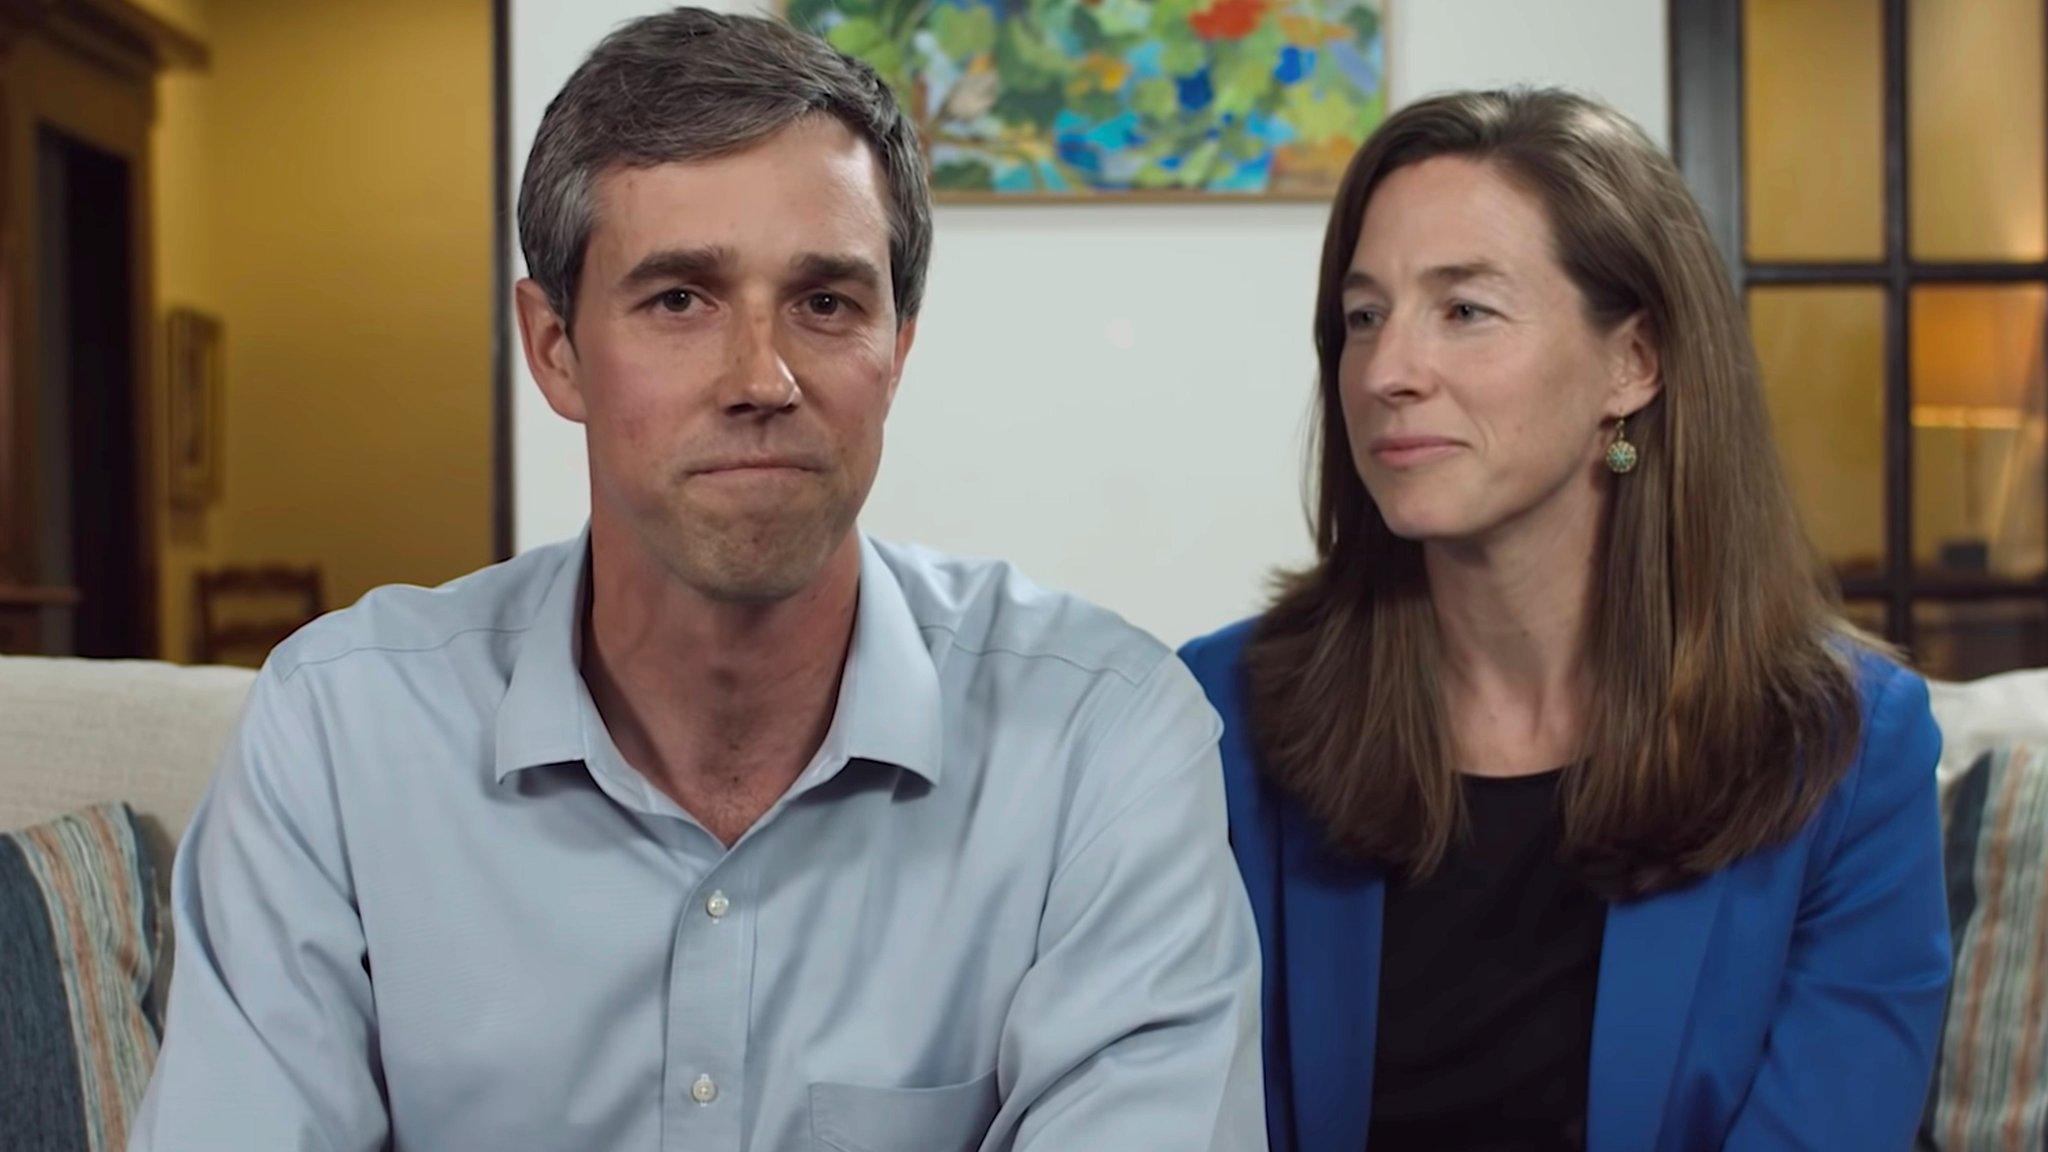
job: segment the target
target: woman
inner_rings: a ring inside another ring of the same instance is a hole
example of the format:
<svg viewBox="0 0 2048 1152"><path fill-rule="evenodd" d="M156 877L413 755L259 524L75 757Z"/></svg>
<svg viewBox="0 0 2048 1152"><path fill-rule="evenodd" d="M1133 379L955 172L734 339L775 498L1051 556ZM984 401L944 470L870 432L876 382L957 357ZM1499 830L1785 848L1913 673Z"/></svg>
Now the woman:
<svg viewBox="0 0 2048 1152"><path fill-rule="evenodd" d="M1934 774L1939 743L1922 682L1858 640L1799 527L1773 447L1745 322L1697 208L1669 160L1617 112L1560 91L1455 93L1391 116L1351 163L1327 229L1315 326L1320 365L1320 468L1313 566L1286 578L1266 613L1190 644L1183 654L1221 713L1233 840L1263 935L1269 1127L1275 1152L1773 1149L1907 1149L1933 1067L1949 967Z"/></svg>

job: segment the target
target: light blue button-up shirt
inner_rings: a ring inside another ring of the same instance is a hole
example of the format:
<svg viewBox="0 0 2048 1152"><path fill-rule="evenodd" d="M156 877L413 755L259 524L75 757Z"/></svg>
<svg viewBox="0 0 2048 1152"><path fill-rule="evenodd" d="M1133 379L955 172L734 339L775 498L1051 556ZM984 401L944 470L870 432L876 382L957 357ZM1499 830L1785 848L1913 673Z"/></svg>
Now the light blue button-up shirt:
<svg viewBox="0 0 2048 1152"><path fill-rule="evenodd" d="M546 547L435 590L387 588L305 630L274 653L178 855L173 886L176 955L166 1042L130 1142L131 1152L324 1150L896 1150L1263 1149L1256 936L1227 845L1214 716L1191 676L1166 648L1106 612L1034 587L1007 568L864 540L855 631L829 735L789 792L729 850L623 761L578 673L588 544Z"/></svg>

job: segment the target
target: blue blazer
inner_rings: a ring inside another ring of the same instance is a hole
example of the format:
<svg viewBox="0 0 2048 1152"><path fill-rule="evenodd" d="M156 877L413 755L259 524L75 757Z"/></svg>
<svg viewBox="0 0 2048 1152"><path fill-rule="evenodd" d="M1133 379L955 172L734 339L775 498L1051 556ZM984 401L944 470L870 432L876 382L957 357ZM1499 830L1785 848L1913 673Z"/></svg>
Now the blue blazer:
<svg viewBox="0 0 2048 1152"><path fill-rule="evenodd" d="M1751 855L1682 889L1609 906L1598 978L1588 1101L1588 1152L1811 1149L1820 1152L1883 1152L1909 1149L1927 1094L1941 1029L1951 961L1934 771L1940 741L1922 679L1874 655L1858 655L1857 674L1865 728L1854 764L1807 826L1789 843ZM1264 1046L1269 1132L1273 1152L1356 1152L1365 1146L1372 1093L1383 883L1376 868L1333 860L1303 812L1260 777L1241 692L1249 620L1192 642L1181 652L1225 722L1222 751L1233 845L1256 915L1264 959Z"/></svg>

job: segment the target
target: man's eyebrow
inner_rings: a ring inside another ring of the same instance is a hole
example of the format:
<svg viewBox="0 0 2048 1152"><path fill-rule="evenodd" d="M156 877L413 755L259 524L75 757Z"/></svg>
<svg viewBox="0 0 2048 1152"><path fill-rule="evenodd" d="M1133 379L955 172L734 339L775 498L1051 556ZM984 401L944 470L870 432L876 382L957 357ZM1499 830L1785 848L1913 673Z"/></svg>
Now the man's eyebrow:
<svg viewBox="0 0 2048 1152"><path fill-rule="evenodd" d="M720 281L729 278L730 270L737 262L736 254L727 247L665 249L650 253L633 266L620 280L621 289L633 290L659 283L679 281ZM793 277L814 282L848 282L879 290L886 282L886 275L873 261L859 256L824 253L806 253L791 259L790 268Z"/></svg>
<svg viewBox="0 0 2048 1152"><path fill-rule="evenodd" d="M620 280L620 288L630 290L662 282L681 280L719 280L735 261L732 251L724 247L712 246L699 248L664 249L650 253L633 266Z"/></svg>
<svg viewBox="0 0 2048 1152"><path fill-rule="evenodd" d="M883 272L874 262L863 257L822 253L806 253L795 258L791 264L792 270L799 279L817 282L851 282L872 290L878 290L887 282Z"/></svg>

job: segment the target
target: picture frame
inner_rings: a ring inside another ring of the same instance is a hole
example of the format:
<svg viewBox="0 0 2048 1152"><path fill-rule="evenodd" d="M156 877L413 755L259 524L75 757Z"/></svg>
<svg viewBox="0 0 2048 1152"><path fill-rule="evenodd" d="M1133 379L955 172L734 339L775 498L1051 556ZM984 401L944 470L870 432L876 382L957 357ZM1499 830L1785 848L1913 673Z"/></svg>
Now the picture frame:
<svg viewBox="0 0 2048 1152"><path fill-rule="evenodd" d="M166 433L167 491L171 503L182 508L202 508L218 501L223 494L222 441L224 410L223 322L217 317L188 307L170 310L166 323Z"/></svg>

